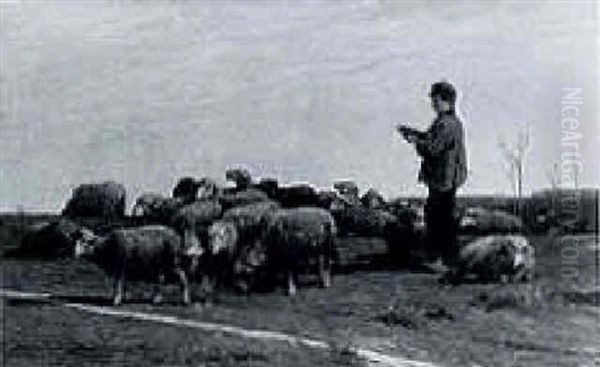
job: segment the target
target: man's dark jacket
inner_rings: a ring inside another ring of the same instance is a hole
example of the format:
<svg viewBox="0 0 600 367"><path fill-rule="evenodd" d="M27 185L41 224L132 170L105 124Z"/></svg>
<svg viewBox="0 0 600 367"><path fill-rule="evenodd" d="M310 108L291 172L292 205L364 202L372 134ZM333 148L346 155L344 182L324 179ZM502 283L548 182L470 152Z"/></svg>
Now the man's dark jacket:
<svg viewBox="0 0 600 367"><path fill-rule="evenodd" d="M457 189L465 182L467 175L467 163L464 140L464 130L461 122L454 113L447 113L439 116L433 123L426 133L420 134L416 144L416 148L419 155L423 158L421 168L419 174L419 181L424 182L430 190L441 192Z"/></svg>

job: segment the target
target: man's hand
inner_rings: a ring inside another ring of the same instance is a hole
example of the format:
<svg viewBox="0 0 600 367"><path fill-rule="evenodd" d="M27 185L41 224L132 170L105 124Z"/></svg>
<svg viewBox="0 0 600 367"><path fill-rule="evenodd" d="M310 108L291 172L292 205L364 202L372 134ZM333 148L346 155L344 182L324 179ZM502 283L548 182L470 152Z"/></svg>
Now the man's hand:
<svg viewBox="0 0 600 367"><path fill-rule="evenodd" d="M396 127L397 131L401 134L406 141L410 143L414 143L417 140L418 136L418 132L414 129L406 125L402 124L398 124Z"/></svg>

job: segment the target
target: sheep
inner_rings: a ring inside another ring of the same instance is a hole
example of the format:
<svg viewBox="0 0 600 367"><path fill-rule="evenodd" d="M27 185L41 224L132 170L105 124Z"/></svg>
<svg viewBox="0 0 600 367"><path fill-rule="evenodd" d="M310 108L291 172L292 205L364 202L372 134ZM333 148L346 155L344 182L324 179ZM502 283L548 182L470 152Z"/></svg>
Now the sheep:
<svg viewBox="0 0 600 367"><path fill-rule="evenodd" d="M363 206L370 209L376 209L384 207L386 203L383 197L378 191L371 187L360 199Z"/></svg>
<svg viewBox="0 0 600 367"><path fill-rule="evenodd" d="M99 183L81 184L73 190L72 194L61 214L70 218L85 217L101 217L110 220L116 220L124 218L125 212L126 191L124 185L111 181Z"/></svg>
<svg viewBox="0 0 600 367"><path fill-rule="evenodd" d="M259 183L255 184L254 188L258 189L264 192L270 199L275 200L277 199L279 187L279 183L277 179L271 178L262 178Z"/></svg>
<svg viewBox="0 0 600 367"><path fill-rule="evenodd" d="M196 247L207 248L208 244L208 240L207 231L210 224L221 217L223 211L221 206L218 201L214 200L205 200L197 201L182 207L174 214L170 220L170 225L182 236L187 247Z"/></svg>
<svg viewBox="0 0 600 367"><path fill-rule="evenodd" d="M232 208L249 204L257 202L268 201L270 200L267 194L261 190L253 188L249 188L231 193L222 193L219 197L219 201L225 210Z"/></svg>
<svg viewBox="0 0 600 367"><path fill-rule="evenodd" d="M212 178L204 177L197 181L198 186L200 191L197 195L197 200L212 200L217 199L220 194L221 190L217 184Z"/></svg>
<svg viewBox="0 0 600 367"><path fill-rule="evenodd" d="M242 236L255 236L260 229L260 226L271 212L279 208L279 204L270 200L266 200L264 201L258 202L232 208L226 211L223 215L222 220L225 221L230 221L236 225Z"/></svg>
<svg viewBox="0 0 600 367"><path fill-rule="evenodd" d="M339 180L334 183L334 189L338 191L340 197L350 205L353 206L357 206L361 204L359 198L359 190L357 185L354 181L350 180Z"/></svg>
<svg viewBox="0 0 600 367"><path fill-rule="evenodd" d="M329 212L321 208L305 207L288 209L278 209L268 215L261 241L265 248L267 266L274 276L285 274L287 285L287 294L291 296L295 295L297 290L297 279L301 269L309 267L316 256L318 262L318 268L322 288L328 288L331 283L330 267L336 229L335 221Z"/></svg>
<svg viewBox="0 0 600 367"><path fill-rule="evenodd" d="M194 178L190 177L184 177L179 179L177 183L172 192L172 197L175 198L180 199L183 203L188 204L192 202L196 199L200 185Z"/></svg>
<svg viewBox="0 0 600 367"><path fill-rule="evenodd" d="M142 219L145 223L168 224L170 220L173 216L184 204L182 200L178 198L172 198L164 197L158 194L150 193L145 193L138 197L132 209L132 215L136 218Z"/></svg>
<svg viewBox="0 0 600 367"><path fill-rule="evenodd" d="M336 191L327 189L322 189L317 191L317 204L316 206L324 209L331 210L335 209L336 202L340 200Z"/></svg>
<svg viewBox="0 0 600 367"><path fill-rule="evenodd" d="M252 179L250 174L248 170L241 168L236 168L232 169L228 169L226 172L226 180L234 182L237 190L242 190L246 189L250 187L252 183Z"/></svg>
<svg viewBox="0 0 600 367"><path fill-rule="evenodd" d="M196 248L185 248L180 236L173 230L163 225L150 225L139 227L113 230L105 236L97 236L87 229L79 230L74 237L75 243L75 256L86 258L100 267L110 277L114 278L113 306L121 305L123 298L123 288L125 279L132 280L155 280L153 303L158 303L162 302L161 286L165 281L167 276L175 276L181 285L182 301L186 305L190 303L190 295L188 277L196 271L197 259L202 253L202 249Z"/></svg>
<svg viewBox="0 0 600 367"><path fill-rule="evenodd" d="M332 209L331 211L338 224L341 236L351 234L358 236L373 237L384 237L388 234L388 230L398 222L398 218L395 215L384 209L370 209L366 208L361 205L357 206L342 205Z"/></svg>
<svg viewBox="0 0 600 367"><path fill-rule="evenodd" d="M232 208L226 211L221 219L213 223L208 230L208 240L211 248L215 248L219 258L210 261L216 268L221 270L219 276L227 283L232 284L235 278L240 281L235 284L244 291L248 291L249 286L247 280L242 278L253 273L262 263L259 256L253 256L258 253L256 248L257 242L260 238L262 226L269 214L280 207L274 201L265 201Z"/></svg>
<svg viewBox="0 0 600 367"><path fill-rule="evenodd" d="M316 190L312 185L306 184L296 184L279 188L277 197L282 206L286 208L291 208L305 206L309 206L316 207L319 202L319 197Z"/></svg>
<svg viewBox="0 0 600 367"><path fill-rule="evenodd" d="M508 281L530 281L533 277L535 262L535 250L528 242L527 238L521 235L489 235L476 238L461 248L454 268L449 271L441 280L456 283L460 281L470 274L476 276L478 280L487 281L500 281L504 283Z"/></svg>
<svg viewBox="0 0 600 367"><path fill-rule="evenodd" d="M22 239L19 246L11 251L5 252L4 256L43 258L48 259L72 256L74 243L71 239L74 233L81 229L80 225L67 218L60 218L53 221L39 224L32 227Z"/></svg>

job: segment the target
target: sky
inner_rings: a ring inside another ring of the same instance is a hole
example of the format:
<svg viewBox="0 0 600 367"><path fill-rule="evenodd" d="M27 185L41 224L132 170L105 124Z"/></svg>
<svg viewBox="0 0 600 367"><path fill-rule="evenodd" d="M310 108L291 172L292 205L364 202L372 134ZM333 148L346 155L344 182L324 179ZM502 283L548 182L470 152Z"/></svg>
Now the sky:
<svg viewBox="0 0 600 367"><path fill-rule="evenodd" d="M582 88L575 142L583 170L577 177L580 186L599 186L598 149L600 142L598 119L598 5L592 1L539 2L467 1L231 1L77 1L51 2L1 1L0 9L0 210L58 211L79 183L112 180L125 184L129 206L141 192L169 193L179 176L211 177L223 183L227 167L246 167L254 177L276 177L282 182L309 182L323 188L342 178L354 179L361 188L375 187L387 197L426 194L426 189L416 181L420 161L413 149L394 132L396 123L407 123L425 130L434 117L427 95L432 82L450 80L459 90L458 110L466 132L470 176L461 194L511 194L511 185L498 141L514 142L518 124L529 125L531 141L525 162L524 192L549 186L549 170L569 148L560 144L566 133L561 125L561 101L567 88Z"/></svg>

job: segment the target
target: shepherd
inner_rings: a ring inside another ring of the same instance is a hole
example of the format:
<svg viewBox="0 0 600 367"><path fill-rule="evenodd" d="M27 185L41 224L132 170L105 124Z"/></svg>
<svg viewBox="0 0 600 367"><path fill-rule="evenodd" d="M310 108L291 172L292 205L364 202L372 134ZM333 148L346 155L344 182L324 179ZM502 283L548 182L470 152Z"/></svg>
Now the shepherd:
<svg viewBox="0 0 600 367"><path fill-rule="evenodd" d="M416 151L422 160L418 180L426 185L428 189L428 197L425 205L426 241L431 262L429 266L432 270L442 272L455 265L458 254L457 234L456 195L457 190L463 185L467 177L467 163L464 140L464 131L462 123L455 111L455 105L457 93L453 85L444 81L433 83L429 96L431 100L431 106L437 115L427 131L422 132L403 124L398 125L397 129L407 142L414 144Z"/></svg>

